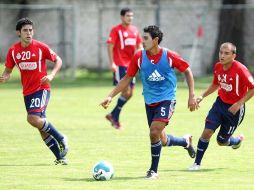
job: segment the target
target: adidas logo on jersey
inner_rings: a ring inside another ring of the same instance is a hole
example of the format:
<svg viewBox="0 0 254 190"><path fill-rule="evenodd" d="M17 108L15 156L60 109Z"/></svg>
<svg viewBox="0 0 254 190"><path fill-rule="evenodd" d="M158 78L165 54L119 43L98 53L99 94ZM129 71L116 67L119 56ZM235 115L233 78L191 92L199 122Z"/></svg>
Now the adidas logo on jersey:
<svg viewBox="0 0 254 190"><path fill-rule="evenodd" d="M160 81L165 80L165 77L161 76L159 72L156 70L148 77L149 82L150 81Z"/></svg>

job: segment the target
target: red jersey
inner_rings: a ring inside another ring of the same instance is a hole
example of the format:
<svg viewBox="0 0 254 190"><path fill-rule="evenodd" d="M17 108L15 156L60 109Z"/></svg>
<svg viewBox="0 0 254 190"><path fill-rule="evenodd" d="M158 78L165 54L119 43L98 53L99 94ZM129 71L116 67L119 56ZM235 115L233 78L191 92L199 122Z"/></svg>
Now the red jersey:
<svg viewBox="0 0 254 190"><path fill-rule="evenodd" d="M109 37L107 41L108 44L112 44L114 45L113 52L113 59L116 65L119 66L123 66L127 67L129 64L132 58L135 53L137 45L141 44L141 38L137 28L135 26L131 25L126 28L122 24L116 25L118 26L113 27L110 33Z"/></svg>
<svg viewBox="0 0 254 190"><path fill-rule="evenodd" d="M50 84L41 84L40 81L43 77L47 75L46 59L51 60L49 61L55 62L57 57L56 53L55 53L45 44L36 40L32 40L31 44L27 47L22 47L20 41L12 45L8 52L5 66L12 70L15 65L19 68L21 75L21 80L23 88L23 92L24 96L31 94L39 90L43 89L50 90Z"/></svg>
<svg viewBox="0 0 254 190"><path fill-rule="evenodd" d="M247 93L248 89L254 88L254 81L252 76L248 70L243 64L239 62L234 60L231 67L227 70L226 71L223 69L223 65L219 62L215 64L214 71L214 75L213 84L218 85L219 85L218 95L222 100L224 102L229 104L233 104L241 99Z"/></svg>
<svg viewBox="0 0 254 190"><path fill-rule="evenodd" d="M169 63L172 68L177 68L180 72L184 72L189 66L188 63L175 52L168 50L167 51L167 56L169 60ZM132 77L134 77L141 66L142 62L142 50L141 50L136 53L131 61L127 71L127 74ZM150 55L148 51L146 51L147 56L150 61L154 64L157 64L161 58L163 51L163 49L161 48L159 53L155 55Z"/></svg>

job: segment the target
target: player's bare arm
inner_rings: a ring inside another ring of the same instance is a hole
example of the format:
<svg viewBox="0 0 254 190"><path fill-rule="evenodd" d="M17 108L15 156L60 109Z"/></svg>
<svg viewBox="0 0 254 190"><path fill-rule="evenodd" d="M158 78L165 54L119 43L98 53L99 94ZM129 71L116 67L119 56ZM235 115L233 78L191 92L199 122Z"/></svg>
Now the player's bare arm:
<svg viewBox="0 0 254 190"><path fill-rule="evenodd" d="M12 71L12 69L6 68L5 67L4 73L3 71L2 76L0 76L0 84L3 83L7 82L7 81L10 77L10 75Z"/></svg>
<svg viewBox="0 0 254 190"><path fill-rule="evenodd" d="M45 76L41 79L41 83L49 83L53 80L55 76L61 68L62 64L62 60L58 55L57 58L55 62L54 61L54 66L50 74L46 76Z"/></svg>
<svg viewBox="0 0 254 190"><path fill-rule="evenodd" d="M211 94L217 90L219 86L214 84L212 84L207 88L208 89L204 91L200 96L196 98L196 100L198 104L207 96Z"/></svg>
<svg viewBox="0 0 254 190"><path fill-rule="evenodd" d="M109 62L109 66L111 71L114 72L116 71L116 66L113 60L113 52L114 44L108 44L108 52Z"/></svg>
<svg viewBox="0 0 254 190"><path fill-rule="evenodd" d="M254 89L252 89L248 90L248 91L244 97L237 102L232 105L232 106L227 110L233 114L236 114L244 103L248 101L254 94Z"/></svg>
<svg viewBox="0 0 254 190"><path fill-rule="evenodd" d="M185 72L184 72L186 80L188 85L189 91L188 106L188 108L191 110L189 111L194 111L198 108L197 105L195 97L194 88L194 81L192 72L190 68L187 68Z"/></svg>
<svg viewBox="0 0 254 190"><path fill-rule="evenodd" d="M131 77L126 74L120 81L118 84L111 92L100 104L100 105L106 109L109 105L111 102L113 97L115 96L128 86L132 80L133 77Z"/></svg>

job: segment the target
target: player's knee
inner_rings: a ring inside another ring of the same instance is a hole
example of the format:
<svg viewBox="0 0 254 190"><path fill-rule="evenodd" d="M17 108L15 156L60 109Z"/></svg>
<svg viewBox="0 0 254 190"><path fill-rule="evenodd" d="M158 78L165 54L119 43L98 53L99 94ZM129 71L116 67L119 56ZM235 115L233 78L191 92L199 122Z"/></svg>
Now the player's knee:
<svg viewBox="0 0 254 190"><path fill-rule="evenodd" d="M27 118L27 122L34 127L38 128L40 124L40 123L39 119L35 116L31 115L28 115Z"/></svg>
<svg viewBox="0 0 254 190"><path fill-rule="evenodd" d="M220 146L227 146L228 144L228 139L223 137L223 136L218 135L217 138L217 144Z"/></svg>
<svg viewBox="0 0 254 190"><path fill-rule="evenodd" d="M160 137L160 130L156 127L151 127L150 130L150 137L151 139L155 139Z"/></svg>

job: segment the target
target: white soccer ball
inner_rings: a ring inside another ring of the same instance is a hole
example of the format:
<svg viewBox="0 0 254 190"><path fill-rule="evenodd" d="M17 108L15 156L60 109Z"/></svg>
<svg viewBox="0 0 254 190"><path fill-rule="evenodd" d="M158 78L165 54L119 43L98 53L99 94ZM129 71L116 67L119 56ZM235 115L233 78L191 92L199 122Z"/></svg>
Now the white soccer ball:
<svg viewBox="0 0 254 190"><path fill-rule="evenodd" d="M101 161L97 162L93 167L93 170L92 171L94 179L100 181L104 181L109 180L113 177L114 173L114 171L113 167L109 162L105 161Z"/></svg>

